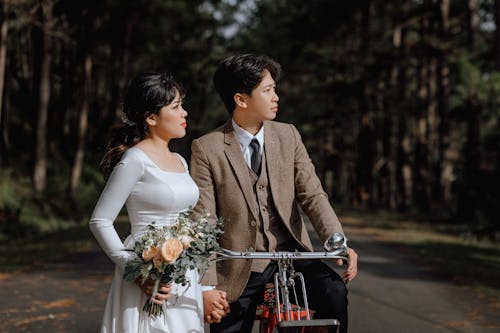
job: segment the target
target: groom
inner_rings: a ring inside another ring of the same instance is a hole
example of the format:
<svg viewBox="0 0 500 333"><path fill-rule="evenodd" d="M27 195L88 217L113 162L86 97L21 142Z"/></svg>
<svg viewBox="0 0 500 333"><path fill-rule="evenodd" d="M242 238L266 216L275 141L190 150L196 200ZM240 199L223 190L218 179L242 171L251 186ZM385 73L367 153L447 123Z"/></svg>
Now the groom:
<svg viewBox="0 0 500 333"><path fill-rule="evenodd" d="M200 198L195 209L196 214L207 208L212 215L225 219L224 231L219 240L221 247L237 251L260 251L301 250L311 251L313 248L300 212L299 206L310 219L322 242L335 232L343 232L341 225L329 202L298 132L294 125L272 121L277 115L279 98L276 92L276 83L280 74L280 65L266 56L246 54L229 57L220 62L214 76L214 85L230 115L230 119L220 128L193 141L190 171L200 190ZM211 325L211 332L250 332L253 324L256 307L262 300L265 283L272 281L277 265L267 260L227 260L218 262L215 268L209 271L203 283L215 289L203 291L205 304L212 304L223 291L230 305L230 310L220 323ZM303 273L306 281L310 307L316 311L315 318L337 318L341 323L341 332L347 332L347 291L345 282L352 280L357 274L357 253L348 248L349 265L341 277L322 262L313 260L295 261L295 270Z"/></svg>

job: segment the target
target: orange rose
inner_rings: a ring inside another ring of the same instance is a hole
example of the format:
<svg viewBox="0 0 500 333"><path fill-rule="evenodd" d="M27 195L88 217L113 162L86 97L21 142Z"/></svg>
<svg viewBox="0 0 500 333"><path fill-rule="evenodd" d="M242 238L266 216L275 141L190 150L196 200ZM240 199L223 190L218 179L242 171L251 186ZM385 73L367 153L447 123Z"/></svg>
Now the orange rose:
<svg viewBox="0 0 500 333"><path fill-rule="evenodd" d="M162 244L161 249L161 257L162 261L168 264L170 264L174 262L179 256L183 250L183 245L181 241L175 238L172 238L167 240Z"/></svg>
<svg viewBox="0 0 500 333"><path fill-rule="evenodd" d="M159 268L163 261L161 256L161 252L159 249L155 254L153 258L153 263L155 268Z"/></svg>
<svg viewBox="0 0 500 333"><path fill-rule="evenodd" d="M147 262L151 260L155 255L157 252L157 248L156 246L152 246L149 250L143 250L142 255L143 259Z"/></svg>

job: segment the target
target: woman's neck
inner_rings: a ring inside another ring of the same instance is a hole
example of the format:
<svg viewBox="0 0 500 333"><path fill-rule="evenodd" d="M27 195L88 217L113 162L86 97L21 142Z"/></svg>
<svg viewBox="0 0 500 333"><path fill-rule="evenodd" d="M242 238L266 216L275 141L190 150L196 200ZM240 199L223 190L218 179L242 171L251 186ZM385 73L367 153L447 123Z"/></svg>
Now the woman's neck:
<svg viewBox="0 0 500 333"><path fill-rule="evenodd" d="M144 147L150 150L152 150L156 152L165 153L165 149L168 153L170 153L169 146L168 147L169 141L170 140L165 140L155 136L147 135L139 144Z"/></svg>

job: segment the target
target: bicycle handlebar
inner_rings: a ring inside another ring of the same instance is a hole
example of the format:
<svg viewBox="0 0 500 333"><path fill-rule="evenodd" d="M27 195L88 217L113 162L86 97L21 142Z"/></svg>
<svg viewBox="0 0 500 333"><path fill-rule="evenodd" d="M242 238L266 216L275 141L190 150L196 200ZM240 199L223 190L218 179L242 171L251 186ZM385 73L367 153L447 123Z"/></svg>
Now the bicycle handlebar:
<svg viewBox="0 0 500 333"><path fill-rule="evenodd" d="M226 249L221 249L221 251L215 253L219 260L228 259L272 259L270 260L289 259L297 260L304 259L339 259L348 260L346 253L344 249L339 249L335 251L331 252L288 252L284 251L274 252L251 252L247 251L243 252L233 251Z"/></svg>
<svg viewBox="0 0 500 333"><path fill-rule="evenodd" d="M347 251L347 241L344 235L335 232L324 244L325 252L310 252L288 251L268 252L234 251L222 248L221 251L214 252L217 257L214 261L229 259L260 259L281 260L285 260L289 259L293 260L308 259L341 259L348 262Z"/></svg>

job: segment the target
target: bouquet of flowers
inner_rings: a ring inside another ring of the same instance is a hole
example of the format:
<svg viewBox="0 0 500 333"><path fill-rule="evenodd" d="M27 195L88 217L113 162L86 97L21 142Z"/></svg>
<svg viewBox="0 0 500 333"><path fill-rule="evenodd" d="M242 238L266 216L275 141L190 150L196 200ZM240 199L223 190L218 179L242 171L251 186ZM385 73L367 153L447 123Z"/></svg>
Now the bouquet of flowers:
<svg viewBox="0 0 500 333"><path fill-rule="evenodd" d="M175 224L157 227L154 222L148 226L148 229L135 244L133 250L139 257L129 261L125 265L124 280L129 281L134 281L139 278L143 284L148 279L155 281L152 296L156 296L160 283L175 283L190 286L191 282L186 275L187 270L198 268L200 274L208 269L210 252L219 250L217 238L222 231L222 219L217 219L215 227L209 223L209 213L204 213L199 219L194 220L189 217L191 210L180 214ZM163 306L155 303L148 299L143 308L149 315L156 317L164 314Z"/></svg>

